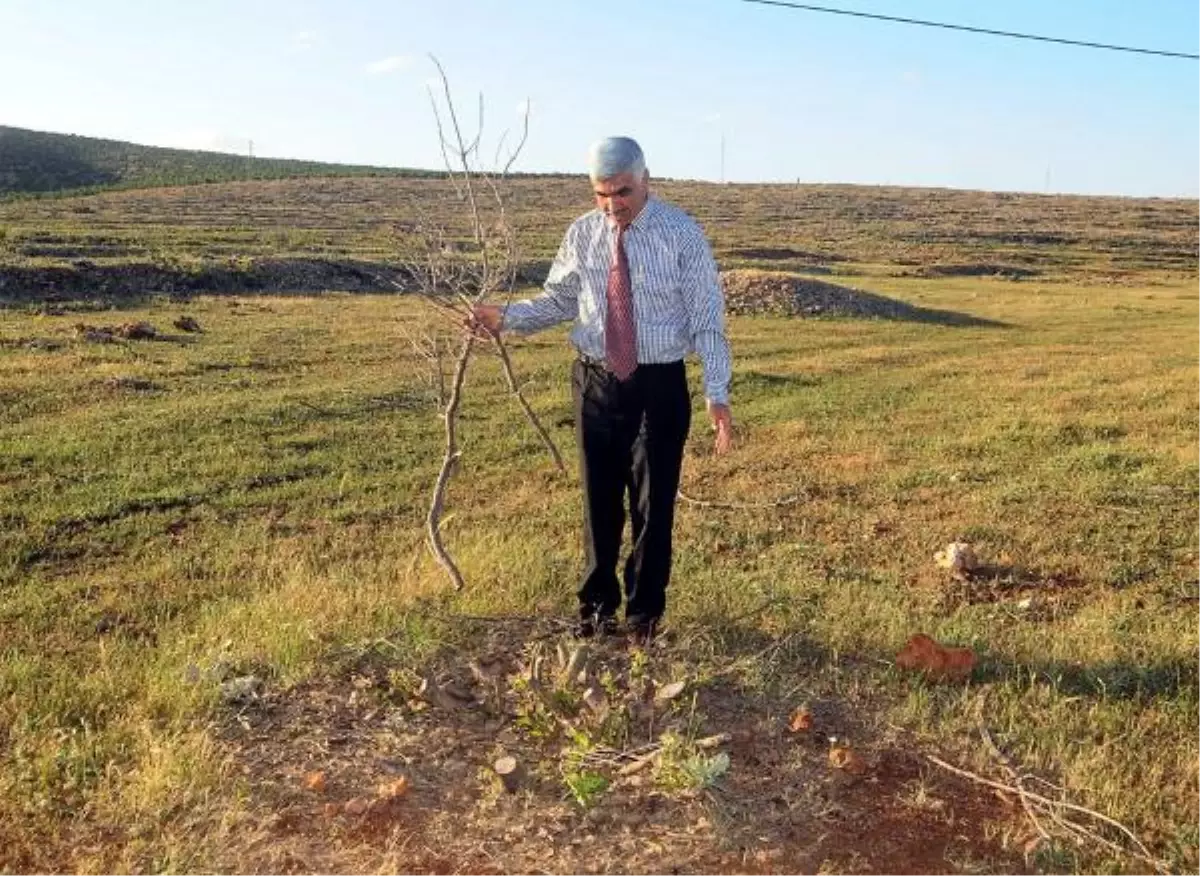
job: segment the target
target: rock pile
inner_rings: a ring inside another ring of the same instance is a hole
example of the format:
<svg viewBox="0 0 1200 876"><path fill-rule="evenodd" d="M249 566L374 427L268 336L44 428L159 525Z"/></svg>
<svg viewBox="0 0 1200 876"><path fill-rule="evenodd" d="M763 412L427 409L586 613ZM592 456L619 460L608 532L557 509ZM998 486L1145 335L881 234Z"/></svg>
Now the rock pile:
<svg viewBox="0 0 1200 876"><path fill-rule="evenodd" d="M753 269L737 269L723 272L721 276L728 313L740 315L766 314L770 315L811 317L830 316L895 319L911 318L912 305L861 290L815 279L801 274Z"/></svg>

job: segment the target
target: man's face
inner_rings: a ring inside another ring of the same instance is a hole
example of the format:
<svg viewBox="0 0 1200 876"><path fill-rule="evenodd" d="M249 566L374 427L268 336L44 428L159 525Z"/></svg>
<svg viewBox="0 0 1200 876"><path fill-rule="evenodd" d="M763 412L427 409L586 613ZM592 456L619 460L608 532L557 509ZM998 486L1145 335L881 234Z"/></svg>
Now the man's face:
<svg viewBox="0 0 1200 876"><path fill-rule="evenodd" d="M633 221L645 205L649 194L648 173L643 172L639 177L627 172L608 179L593 181L593 190L597 207L621 226L626 226Z"/></svg>

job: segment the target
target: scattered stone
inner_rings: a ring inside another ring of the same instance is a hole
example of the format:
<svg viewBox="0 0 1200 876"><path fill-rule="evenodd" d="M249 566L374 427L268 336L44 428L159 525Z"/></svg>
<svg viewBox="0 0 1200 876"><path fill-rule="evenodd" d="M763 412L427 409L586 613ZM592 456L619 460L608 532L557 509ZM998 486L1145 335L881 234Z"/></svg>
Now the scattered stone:
<svg viewBox="0 0 1200 876"><path fill-rule="evenodd" d="M154 382L144 378L124 376L113 376L104 381L105 388L116 391L146 392L155 390L159 388Z"/></svg>
<svg viewBox="0 0 1200 876"><path fill-rule="evenodd" d="M789 721L789 728L792 733L797 733L806 732L812 728L813 718L811 711L808 705L804 704L795 709Z"/></svg>
<svg viewBox="0 0 1200 876"><path fill-rule="evenodd" d="M406 776L401 776L392 781L381 783L377 789L377 798L384 800L392 800L404 796L409 791L409 781Z"/></svg>
<svg viewBox="0 0 1200 876"><path fill-rule="evenodd" d="M896 665L902 669L921 672L929 679L934 680L963 681L970 675L976 665L976 656L970 648L945 647L921 632L911 637L895 659Z"/></svg>
<svg viewBox="0 0 1200 876"><path fill-rule="evenodd" d="M157 338L158 334L157 331L153 325L147 322L130 322L119 325L114 331L117 336L129 340L145 340Z"/></svg>
<svg viewBox="0 0 1200 876"><path fill-rule="evenodd" d="M852 775L863 775L867 770L867 765L848 742L843 741L832 744L829 753L829 762L832 767L846 772Z"/></svg>
<svg viewBox="0 0 1200 876"><path fill-rule="evenodd" d="M465 708L475 705L476 701L473 695L452 685L439 685L431 676L423 679L417 694L428 703L449 710Z"/></svg>
<svg viewBox="0 0 1200 876"><path fill-rule="evenodd" d="M572 649L569 653L565 662L565 677L568 683L577 683L581 678L586 679L586 669L590 654L586 645L581 644Z"/></svg>
<svg viewBox="0 0 1200 876"><path fill-rule="evenodd" d="M1040 274L1039 270L1018 266L995 263L966 263L964 264L933 264L923 266L913 273L917 276L934 278L967 276L974 277L994 277L1015 280L1026 279Z"/></svg>
<svg viewBox="0 0 1200 876"><path fill-rule="evenodd" d="M720 274L728 311L732 314L814 317L831 316L897 319L907 316L912 309L910 305L880 295L790 272L753 269L731 269Z"/></svg>
<svg viewBox="0 0 1200 876"><path fill-rule="evenodd" d="M113 343L115 339L111 329L103 328L81 323L75 325L74 330L77 338L90 343Z"/></svg>
<svg viewBox="0 0 1200 876"><path fill-rule="evenodd" d="M192 317L184 315L180 317L173 322L173 326L181 331L193 333L202 333L203 331L198 321Z"/></svg>
<svg viewBox="0 0 1200 876"><path fill-rule="evenodd" d="M80 323L75 325L74 330L77 337L88 342L97 343L114 343L118 338L128 340L144 340L158 337L157 330L149 322L127 322L114 327L103 327Z"/></svg>
<svg viewBox="0 0 1200 876"><path fill-rule="evenodd" d="M946 548L935 553L934 560L939 567L949 570L954 577L961 578L967 577L980 566L979 560L972 546L965 542L951 542Z"/></svg>
<svg viewBox="0 0 1200 876"><path fill-rule="evenodd" d="M655 700L659 702L667 702L679 696L683 691L686 685L684 681L680 680L666 684L659 688L655 694Z"/></svg>
<svg viewBox="0 0 1200 876"><path fill-rule="evenodd" d="M588 708L602 718L608 713L609 709L607 698L603 691L594 687L588 687L584 692L582 696L583 701Z"/></svg>
<svg viewBox="0 0 1200 876"><path fill-rule="evenodd" d="M263 683L261 679L253 674L234 678L222 683L220 688L222 700L230 704L243 703L257 698L261 690Z"/></svg>
<svg viewBox="0 0 1200 876"><path fill-rule="evenodd" d="M504 657L499 655L486 655L469 661L469 667L474 677L480 684L491 685L505 678L511 670L508 660Z"/></svg>

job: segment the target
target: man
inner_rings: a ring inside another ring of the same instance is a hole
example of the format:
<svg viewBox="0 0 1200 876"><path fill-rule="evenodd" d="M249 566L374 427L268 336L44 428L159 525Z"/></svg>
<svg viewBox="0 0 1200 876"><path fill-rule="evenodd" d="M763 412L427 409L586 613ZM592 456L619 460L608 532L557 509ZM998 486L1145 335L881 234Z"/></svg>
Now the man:
<svg viewBox="0 0 1200 876"><path fill-rule="evenodd" d="M596 143L590 151L590 173L596 208L570 225L540 296L507 306L480 305L474 309L475 324L495 334L503 329L527 334L566 321L575 321L570 338L579 355L573 366L573 391L583 490L586 565L579 591L581 637L613 633L622 596L616 573L625 519L624 496L629 493L632 548L624 568L627 631L637 643L650 641L664 612L671 565L673 517L691 408L683 360L693 350L701 359L708 412L716 433L716 452L725 453L732 445L732 418L728 400L731 366L724 325L724 300L710 248L698 224L678 208L651 196L643 152L633 139L614 136Z"/></svg>

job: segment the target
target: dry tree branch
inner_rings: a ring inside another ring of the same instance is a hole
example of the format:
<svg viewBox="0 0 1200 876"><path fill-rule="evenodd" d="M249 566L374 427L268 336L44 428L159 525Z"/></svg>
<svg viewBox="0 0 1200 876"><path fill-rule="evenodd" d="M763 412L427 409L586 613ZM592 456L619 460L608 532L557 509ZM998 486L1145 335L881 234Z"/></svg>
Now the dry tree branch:
<svg viewBox="0 0 1200 876"><path fill-rule="evenodd" d="M460 571L444 545L441 536L441 517L444 505L445 494L452 471L458 460L460 453L457 442L457 417L467 367L475 339L474 334L468 334L457 360L449 398L442 414L445 423L446 447L444 458L435 485L430 508L427 517L427 534L431 550L439 563L451 578L456 590L461 590L465 585Z"/></svg>
<svg viewBox="0 0 1200 876"><path fill-rule="evenodd" d="M565 463L550 434L541 423L521 389L515 376L507 349L499 334L489 333L500 359L508 387L516 398L525 415L552 457L559 471L565 472ZM506 289L506 305L515 290L518 260L515 237L510 226L503 196L491 175L481 171L475 172L489 188L495 202L498 218L497 224L506 245L506 275L502 281ZM474 303L482 302L492 290L493 285L500 285L499 278L492 276L492 267L489 261L486 235L480 217L479 207L471 182L471 173L466 174L468 196L472 209L476 239L480 243L483 262L483 274ZM523 117L522 137L505 164L501 175L506 175L527 141L529 112L527 103ZM480 133L469 148L462 145L461 134L452 106L449 106L455 134L459 139L460 157L467 168L467 154L478 147ZM450 92L444 72L438 63L448 101ZM480 126L483 119L482 95L480 101Z"/></svg>
<svg viewBox="0 0 1200 876"><path fill-rule="evenodd" d="M435 56L430 55L441 81L447 125L432 87L429 94L443 159L461 200L465 194L477 260L456 258L443 229L424 230L424 264L409 264L410 272L415 278L418 294L433 305L436 311L464 327L474 327L473 308L487 300L491 293L506 286L510 296L515 286L518 260L515 237L508 223L503 197L489 173L477 166L483 132L484 100L480 93L478 105L478 128L469 144L463 134L445 70ZM435 483L426 524L430 550L449 575L457 591L464 586L463 576L441 540L441 519L449 481L461 455L457 433L457 420L466 373L476 340L483 334L470 329L455 363L450 391L442 411L445 433L445 454ZM508 385L561 472L566 470L561 455L522 393L506 349L499 336L489 333L501 360ZM497 250L483 221L483 207L478 189L480 179L491 190L499 217L500 246ZM527 110L522 140L503 168L507 172L525 142L528 130Z"/></svg>
<svg viewBox="0 0 1200 876"><path fill-rule="evenodd" d="M530 101L527 99L524 106L522 116L522 132L521 137L517 145L510 154L500 173L501 177L507 177L510 171L512 166L523 149L528 136L530 112Z"/></svg>
<svg viewBox="0 0 1200 876"><path fill-rule="evenodd" d="M442 360L442 349L437 335L433 335L430 342L431 363L436 375L436 382L437 402L440 410L444 410L447 402L447 392Z"/></svg>
<svg viewBox="0 0 1200 876"><path fill-rule="evenodd" d="M475 139L468 148L468 152L477 156L479 152L484 124L484 113L485 105L483 93L481 91L478 96L478 118Z"/></svg>
<svg viewBox="0 0 1200 876"><path fill-rule="evenodd" d="M759 661L764 659L781 650L799 637L800 633L791 633L775 641L769 645L752 654L734 660L722 669L717 670L711 674L710 678L718 678L733 674L755 664Z"/></svg>
<svg viewBox="0 0 1200 876"><path fill-rule="evenodd" d="M1133 857L1153 866L1157 872L1165 874L1170 872L1169 865L1151 854L1147 848L1129 828L1112 818L1094 810L1062 800L1053 800L1025 788L1022 782L1012 785L990 779L948 763L933 755L926 754L926 758L935 765L954 774L980 784L1018 797L1025 804L1042 812L1075 839L1089 839L1116 853ZM1079 813L1116 829L1130 841L1134 849L1127 848L1066 817L1061 810L1068 810Z"/></svg>
<svg viewBox="0 0 1200 876"><path fill-rule="evenodd" d="M437 407L439 411L444 410L447 400L446 383L443 363L441 338L438 334L426 329L419 334L400 324L398 328L401 335L405 337L414 353L426 362L430 387L436 393Z"/></svg>
<svg viewBox="0 0 1200 876"><path fill-rule="evenodd" d="M986 727L980 722L979 729L981 736L992 754L1000 763L1013 782L1018 791L1020 802L1031 822L1038 833L1044 840L1050 840L1051 836L1037 816L1036 808L1030 800L1023 782L1023 776L1014 768L1010 759L997 746Z"/></svg>
<svg viewBox="0 0 1200 876"><path fill-rule="evenodd" d="M497 336L493 334L492 338L500 358L505 377L510 390L517 399L528 419L554 460L559 471L565 473L566 469L563 459L553 440L536 415L518 384L515 377L506 347Z"/></svg>
<svg viewBox="0 0 1200 876"><path fill-rule="evenodd" d="M493 334L492 338L501 362L508 387L518 401L530 423L553 458L559 471L565 472L565 464L555 443L536 415L517 382L505 344L498 334ZM506 208L502 193L491 176L484 176L497 207L499 219L497 224L503 236L507 249L507 275L504 281L506 287L505 306L509 303L515 290L518 264L516 239L508 220ZM507 175L527 141L529 118L529 105L527 101L523 114L522 133L520 140L509 156L501 172L502 177Z"/></svg>
<svg viewBox="0 0 1200 876"><path fill-rule="evenodd" d="M481 247L485 280L489 274L487 250L483 245L482 223L480 217L479 208L472 183L472 170L470 160L470 148L465 145L447 77L440 63L435 56L429 55L437 68L442 82L447 112L452 125L458 150L456 158L462 164L465 189L470 206L476 245ZM482 133L478 131L476 142ZM482 94L480 100L482 106ZM435 102L435 114L437 109Z"/></svg>
<svg viewBox="0 0 1200 876"><path fill-rule="evenodd" d="M596 768L616 768L619 777L626 777L642 770L660 757L663 749L663 744L659 739L633 748L621 750L604 747L597 747L584 754L580 759L581 764ZM722 732L695 740L693 744L696 749L703 751L712 750L728 743L732 738L731 734Z"/></svg>
<svg viewBox="0 0 1200 876"><path fill-rule="evenodd" d="M500 156L502 152L505 140L507 139L508 131L506 130L501 135L497 143L496 149L493 160L493 166L498 167L500 166Z"/></svg>
<svg viewBox="0 0 1200 876"><path fill-rule="evenodd" d="M437 130L439 145L447 172L449 178L454 185L457 197L461 201L464 195L463 191L459 186L457 174L448 154L449 142L445 136L437 103L432 87L426 87L434 117Z"/></svg>

